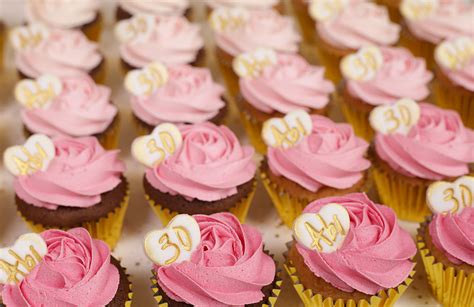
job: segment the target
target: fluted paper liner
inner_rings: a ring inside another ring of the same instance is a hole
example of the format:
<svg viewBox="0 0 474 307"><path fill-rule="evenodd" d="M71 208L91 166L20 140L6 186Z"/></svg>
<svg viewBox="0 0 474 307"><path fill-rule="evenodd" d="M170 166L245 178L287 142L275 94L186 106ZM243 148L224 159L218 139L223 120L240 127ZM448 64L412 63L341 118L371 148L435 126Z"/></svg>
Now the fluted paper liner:
<svg viewBox="0 0 474 307"><path fill-rule="evenodd" d="M103 26L103 18L100 12L97 16L97 18L93 23L89 24L84 27L83 31L85 35L88 39L93 41L98 42L100 38Z"/></svg>
<svg viewBox="0 0 474 307"><path fill-rule="evenodd" d="M120 118L118 114L117 116L112 123L107 129L104 133L101 134L98 138L99 143L107 150L113 150L118 148L119 146L119 142L120 122Z"/></svg>
<svg viewBox="0 0 474 307"><path fill-rule="evenodd" d="M351 124L353 128L356 135L363 138L369 142L374 138L374 131L371 126L369 121L370 111L366 111L359 109L355 108L345 101L343 97L337 97L340 102L341 109L347 122Z"/></svg>
<svg viewBox="0 0 474 307"><path fill-rule="evenodd" d="M240 116L241 122L245 130L250 142L257 152L261 154L265 154L267 150L267 145L265 144L261 135L262 127L263 129L263 124L259 122L244 110L240 106Z"/></svg>
<svg viewBox="0 0 474 307"><path fill-rule="evenodd" d="M436 104L443 108L448 109L452 109L458 112L462 119L466 127L474 129L474 92L465 90L459 90L455 87L443 86L439 81L435 81L433 86L433 90L435 94L435 98Z"/></svg>
<svg viewBox="0 0 474 307"><path fill-rule="evenodd" d="M402 30L400 34L400 38L399 45L408 49L417 57L421 57L425 59L427 64L427 68L429 69L433 68L434 59L434 55L435 45L429 42L421 40L413 35L407 27L406 25L402 25Z"/></svg>
<svg viewBox="0 0 474 307"><path fill-rule="evenodd" d="M130 307L132 306L133 294L132 282L130 280L130 275L126 273L126 268L121 265L120 265L125 272L125 273L127 277L128 282L129 280L129 286L128 299L125 303L124 306L126 307ZM120 264L120 261L119 262Z"/></svg>

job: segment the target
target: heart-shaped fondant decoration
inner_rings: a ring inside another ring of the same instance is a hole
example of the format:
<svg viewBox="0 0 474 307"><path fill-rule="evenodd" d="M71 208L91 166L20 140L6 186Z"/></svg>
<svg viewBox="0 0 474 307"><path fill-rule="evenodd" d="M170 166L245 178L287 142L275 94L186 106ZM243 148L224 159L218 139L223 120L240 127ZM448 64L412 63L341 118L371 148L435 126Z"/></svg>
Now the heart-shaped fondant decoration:
<svg viewBox="0 0 474 307"><path fill-rule="evenodd" d="M443 42L437 47L435 53L435 57L438 63L447 68L455 70L462 69L474 59L474 39L469 37L460 37L453 40Z"/></svg>
<svg viewBox="0 0 474 307"><path fill-rule="evenodd" d="M29 79L25 79L18 82L16 86L14 91L16 100L21 104L27 108L41 108L45 109L49 107L54 98L60 94L62 90L62 84L60 79L55 76L51 75L43 75L35 80Z"/></svg>
<svg viewBox="0 0 474 307"><path fill-rule="evenodd" d="M0 249L0 284L17 284L27 276L29 272L31 272L38 263L40 263L47 252L47 246L41 235L30 233L20 236L13 246Z"/></svg>
<svg viewBox="0 0 474 307"><path fill-rule="evenodd" d="M199 245L201 240L201 235L199 226L195 219L191 216L186 214L180 214L172 219L165 229L153 231L147 234L144 241L145 251L148 257L156 264L160 266L169 265L173 263L179 263L190 259L192 254Z"/></svg>
<svg viewBox="0 0 474 307"><path fill-rule="evenodd" d="M350 228L350 218L348 212L342 205L331 203L322 207L318 213L305 213L299 216L294 222L293 229L296 240L301 244L310 249L323 253L332 253L341 247Z"/></svg>
<svg viewBox="0 0 474 307"><path fill-rule="evenodd" d="M305 110L297 110L289 113L283 118L271 118L264 123L262 131L262 137L264 141L268 146L275 147L289 148L294 146L303 140L303 138L311 133L313 125L311 117Z"/></svg>
<svg viewBox="0 0 474 307"><path fill-rule="evenodd" d="M24 145L9 147L4 153L4 165L12 174L16 176L32 174L38 171L45 171L55 156L55 147L53 141L47 136L40 134L35 134L28 138L28 139Z"/></svg>
<svg viewBox="0 0 474 307"><path fill-rule="evenodd" d="M169 77L168 72L166 66L159 62L153 62L141 69L131 70L133 71L128 72L125 78L125 87L128 91L134 95L139 96L148 96L161 87L167 83Z"/></svg>
<svg viewBox="0 0 474 307"><path fill-rule="evenodd" d="M10 41L15 50L22 50L27 48L31 48L36 46L49 37L50 32L45 26L38 24L32 24L25 26L17 27L10 31Z"/></svg>
<svg viewBox="0 0 474 307"><path fill-rule="evenodd" d="M324 21L332 19L336 16L349 4L349 0L311 0L310 3L309 12L312 18L318 21Z"/></svg>
<svg viewBox="0 0 474 307"><path fill-rule="evenodd" d="M141 163L151 168L157 166L167 158L175 153L182 145L182 136L177 126L169 123L165 123L156 127L151 134L137 138L132 144L132 154L135 159Z"/></svg>
<svg viewBox="0 0 474 307"><path fill-rule="evenodd" d="M369 117L370 123L373 129L382 134L393 134L398 133L406 135L412 127L416 125L421 115L421 110L418 104L413 99L402 99L393 104L394 105L379 106L373 109Z"/></svg>
<svg viewBox="0 0 474 307"><path fill-rule="evenodd" d="M226 8L222 7L214 10L211 14L209 19L212 29L217 32L233 31L242 26L246 23L249 17L249 14L247 10L240 8Z"/></svg>
<svg viewBox="0 0 474 307"><path fill-rule="evenodd" d="M265 67L271 66L277 64L277 55L275 51L271 49L267 48L259 48L253 51L241 54L233 60L233 68L237 75L244 78L253 77L257 77L261 74Z"/></svg>
<svg viewBox="0 0 474 307"><path fill-rule="evenodd" d="M401 12L404 17L410 20L417 20L424 19L428 17L432 16L439 6L439 0L402 0L400 7Z"/></svg>
<svg viewBox="0 0 474 307"><path fill-rule="evenodd" d="M115 27L114 30L115 35L119 41L119 42L124 43L130 42L132 40L142 38L147 38L152 33L155 23L155 17L152 15L144 14L140 14L132 17L133 18L123 20L118 22Z"/></svg>
<svg viewBox="0 0 474 307"><path fill-rule="evenodd" d="M474 207L474 177L470 176L463 176L453 182L439 181L431 184L427 191L427 203L433 213L446 214L448 213L457 214L461 213L464 208L470 207Z"/></svg>
<svg viewBox="0 0 474 307"><path fill-rule="evenodd" d="M346 79L358 81L368 81L373 79L376 75L378 71L383 64L383 57L382 53L378 47L372 46L368 46L362 48L356 53L348 55L342 59L340 67L343 75Z"/></svg>

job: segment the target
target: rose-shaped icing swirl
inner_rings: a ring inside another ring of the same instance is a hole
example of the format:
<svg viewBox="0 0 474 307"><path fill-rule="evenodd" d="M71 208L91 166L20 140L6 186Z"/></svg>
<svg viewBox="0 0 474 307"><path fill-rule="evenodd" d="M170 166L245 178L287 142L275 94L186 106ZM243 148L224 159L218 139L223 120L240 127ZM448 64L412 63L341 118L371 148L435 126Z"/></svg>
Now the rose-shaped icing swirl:
<svg viewBox="0 0 474 307"><path fill-rule="evenodd" d="M350 94L372 105L391 104L402 98L410 98L417 101L423 100L429 95L430 91L428 87L429 83L434 75L427 69L425 60L421 58L415 58L408 50L401 48L382 47L381 50L384 61L382 67L381 66L372 80L366 81L347 80L347 88Z"/></svg>
<svg viewBox="0 0 474 307"><path fill-rule="evenodd" d="M310 204L305 208L304 213L317 213L325 204L334 203L342 205L348 211L350 219L350 227L342 247L332 253L327 254L308 249L301 244L297 244L297 249L312 272L317 276L322 278L333 286L345 292L351 292L355 290L372 296L381 290L395 287L403 282L408 277L414 266L410 259L416 254L416 246L409 234L398 225L396 216L393 210L389 207L373 203L364 193L354 193L339 197L331 197L318 200Z"/></svg>
<svg viewBox="0 0 474 307"><path fill-rule="evenodd" d="M400 26L391 22L386 7L377 5L373 3L364 1L353 1L336 16L328 20L317 23L317 30L319 35L324 41L337 48L355 50L367 45L386 46L395 44L399 38Z"/></svg>
<svg viewBox="0 0 474 307"><path fill-rule="evenodd" d="M42 261L17 285L5 285L1 296L4 303L8 306L105 306L115 297L119 284L119 273L116 267L111 263L110 250L105 242L92 238L85 228L75 228L66 232L61 230L47 230L41 234L47 245L48 251Z"/></svg>
<svg viewBox="0 0 474 307"><path fill-rule="evenodd" d="M52 74L58 76L67 76L76 75L79 73L89 73L101 63L103 58L98 49L97 43L89 41L81 31L75 30L50 30L51 34L38 45L34 47L25 49L17 52L15 56L16 67L24 74L31 78L36 78L43 74Z"/></svg>
<svg viewBox="0 0 474 307"><path fill-rule="evenodd" d="M451 69L437 62L439 68L453 83L462 87L474 93L474 56L461 68L455 69ZM456 38L452 39L455 40ZM436 61L436 56L435 59Z"/></svg>
<svg viewBox="0 0 474 307"><path fill-rule="evenodd" d="M93 21L97 16L100 4L98 0L28 0L26 6L26 17L29 23L40 23L52 28L60 28L65 29L76 28L87 24Z"/></svg>
<svg viewBox="0 0 474 307"><path fill-rule="evenodd" d="M303 109L307 111L311 109L322 109L329 103L331 94L334 90L334 85L329 81L324 78L324 68L310 65L304 58L298 55L280 53L277 57L277 64L265 68L261 75L255 78L241 78L239 82L242 95L249 103L259 110L266 113L272 113L275 111L285 114L296 109Z"/></svg>
<svg viewBox="0 0 474 307"><path fill-rule="evenodd" d="M236 56L242 53L252 51L260 47L270 48L280 52L297 53L299 49L299 45L301 38L296 29L293 19L286 16L282 16L272 9L265 10L254 10L248 11L249 18L242 26L232 30L215 33L216 45L232 56Z"/></svg>
<svg viewBox="0 0 474 307"><path fill-rule="evenodd" d="M411 129L407 135L398 134L384 135L377 133L375 141L375 146L378 157L387 162L393 169L402 174L411 177L417 177L430 180L440 180L447 177L455 177L464 175L469 172L469 163L474 163L474 131L464 126L457 112L442 109L433 105L420 102L421 116L417 124Z"/></svg>
<svg viewBox="0 0 474 307"><path fill-rule="evenodd" d="M168 81L164 86L159 88L150 96L132 96L131 101L132 109L135 115L148 124L155 126L163 122L186 123L200 123L214 118L225 105L225 103L222 99L225 90L221 85L213 81L210 70L206 68L198 68L186 65L176 65L168 67Z"/></svg>
<svg viewBox="0 0 474 307"><path fill-rule="evenodd" d="M201 243L197 249L192 255L190 260L169 266L156 268L159 284L173 300L199 306L239 306L260 302L264 297L262 287L271 284L275 277L275 263L270 256L264 253L262 236L256 229L250 226L241 224L235 216L229 213L219 213L208 216L204 215L194 215L201 232Z"/></svg>
<svg viewBox="0 0 474 307"><path fill-rule="evenodd" d="M435 246L444 253L449 260L455 264L459 264L466 263L470 265L474 265L474 208L469 207L463 209L462 213L453 215L450 213L446 215L440 214L434 215L429 227L429 232Z"/></svg>
<svg viewBox="0 0 474 307"><path fill-rule="evenodd" d="M153 61L159 61L166 64L189 64L196 60L198 53L204 46L204 41L200 33L200 26L189 22L186 18L179 16L157 16L155 22L153 30L147 34L140 34L129 42L121 44L120 49L121 58L130 65L134 67L143 67Z"/></svg>
<svg viewBox="0 0 474 307"><path fill-rule="evenodd" d="M362 179L364 172L370 167L370 163L365 157L369 144L364 140L356 136L351 126L347 124L338 124L325 117L317 115L312 115L313 129L312 133L306 137L297 145L288 149L268 147L267 156L268 164L273 174L292 180L308 190L314 192L325 186L341 189L349 188Z"/></svg>
<svg viewBox="0 0 474 307"><path fill-rule="evenodd" d="M204 201L214 201L226 198L237 193L237 187L251 180L255 177L256 165L253 159L254 149L249 146L241 146L237 137L230 129L224 126L217 126L208 122L192 125L184 125L180 127L184 142L177 152L155 168L146 170L146 177L152 186L164 193L169 193L173 195L179 194L189 199L198 199Z"/></svg>
<svg viewBox="0 0 474 307"><path fill-rule="evenodd" d="M49 107L45 109L32 109L24 108L21 113L22 120L28 130L34 133L41 133L50 136L88 136L101 133L107 129L114 119L117 113L117 108L110 103L111 90L107 87L95 84L93 80L86 74L61 78L63 89L59 96L55 97Z"/></svg>
<svg viewBox="0 0 474 307"><path fill-rule="evenodd" d="M93 206L101 201L101 194L113 190L121 181L121 176L125 170L125 164L118 157L119 151L106 151L94 137L76 138L58 137L53 140L56 148L56 155L50 163L46 171L40 171L28 176L20 176L15 179L14 188L17 196L26 202L32 205L53 210L60 206L84 208Z"/></svg>
<svg viewBox="0 0 474 307"><path fill-rule="evenodd" d="M119 0L119 4L124 10L133 15L142 14L149 14L161 16L168 16L173 15L180 16L184 15L185 11L191 6L189 0Z"/></svg>
<svg viewBox="0 0 474 307"><path fill-rule="evenodd" d="M206 0L206 5L213 9L221 8L222 7L226 8L241 7L248 9L269 9L277 5L281 0Z"/></svg>

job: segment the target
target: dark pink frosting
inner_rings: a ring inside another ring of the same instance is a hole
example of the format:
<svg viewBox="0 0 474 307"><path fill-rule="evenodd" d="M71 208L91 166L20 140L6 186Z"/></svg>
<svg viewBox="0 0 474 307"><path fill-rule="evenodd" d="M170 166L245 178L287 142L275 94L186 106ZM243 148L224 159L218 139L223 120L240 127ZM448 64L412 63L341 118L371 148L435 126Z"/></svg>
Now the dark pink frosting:
<svg viewBox="0 0 474 307"><path fill-rule="evenodd" d="M460 214L435 214L429 226L429 232L435 246L445 254L450 261L456 264L466 263L470 265L474 265L474 208L469 207L464 209Z"/></svg>
<svg viewBox="0 0 474 307"><path fill-rule="evenodd" d="M169 193L173 195L181 195L189 199L195 198L205 201L214 201L226 198L237 193L237 187L253 179L256 171L256 164L253 159L254 149L249 146L242 146L234 133L225 126L217 126L208 122L192 125L182 125L180 129L184 142L177 152L155 168L146 170L146 177L152 186L164 193Z"/></svg>
<svg viewBox="0 0 474 307"><path fill-rule="evenodd" d="M396 215L391 208L372 202L365 194L355 193L340 197L332 197L321 199L311 203L305 208L304 213L317 213L325 204L334 203L342 205L348 211L350 219L350 227L342 247L332 253L319 253L318 251L310 250L298 243L297 249L304 259L305 263L314 274L342 291L349 292L356 290L366 294L373 295L381 290L395 287L402 283L409 275L415 265L410 259L416 255L416 246L409 234L398 225Z"/></svg>
<svg viewBox="0 0 474 307"><path fill-rule="evenodd" d="M258 230L250 226L241 224L235 216L229 213L219 213L208 216L202 215L195 215L194 217L199 225L201 233L201 243L192 255L190 260L164 267L155 267L159 284L170 298L176 301L183 302L197 306L240 306L259 302L265 297L261 290L265 286L271 284L275 277L275 263L271 257L264 253L262 237Z"/></svg>
<svg viewBox="0 0 474 307"><path fill-rule="evenodd" d="M155 126L163 122L184 123L200 123L214 118L225 105L225 103L222 98L225 91L223 86L213 81L210 70L206 68L199 68L186 65L176 65L168 67L168 80L166 84L158 89L149 96L132 96L131 101L132 109L135 115L148 124Z"/></svg>
<svg viewBox="0 0 474 307"><path fill-rule="evenodd" d="M382 65L372 80L364 81L347 80L347 86L348 90L352 96L359 98L365 102L375 106L378 105L393 103L402 98L410 98L417 101L427 98L430 92L428 87L433 75L427 68L424 58L416 58L406 49L402 48L380 47L384 61Z"/></svg>
<svg viewBox="0 0 474 307"><path fill-rule="evenodd" d="M312 115L313 129L311 134L303 139L298 145L287 149L268 147L267 158L270 169L275 175L284 177L297 183L308 190L315 192L324 186L340 189L349 188L361 180L366 170L370 167L370 163L365 157L369 144L364 140L356 136L351 126L347 124L334 123L331 119L317 115Z"/></svg>
<svg viewBox="0 0 474 307"><path fill-rule="evenodd" d="M121 177L125 169L125 165L118 157L120 151L106 151L94 137L76 138L58 137L53 140L56 148L56 155L50 163L46 171L40 171L30 175L16 177L14 184L16 195L26 202L32 205L53 210L59 206L83 208L93 206L101 202L101 194L113 190L121 181Z"/></svg>
<svg viewBox="0 0 474 307"><path fill-rule="evenodd" d="M87 307L104 306L110 302L116 294L119 283L119 273L116 267L110 262L110 250L105 242L91 238L90 234L83 228L76 228L68 231L54 230L45 231L41 235L46 242L48 251L42 261L17 285L5 285L1 296L6 306L82 306Z"/></svg>
<svg viewBox="0 0 474 307"><path fill-rule="evenodd" d="M393 169L402 174L411 177L417 177L430 180L440 180L447 177L455 177L464 175L469 172L469 163L474 163L474 131L464 126L457 112L443 109L427 103L420 103L421 116L417 124L411 129L407 135L397 134L382 135L378 133L375 139L375 146L378 157L387 162Z"/></svg>
<svg viewBox="0 0 474 307"><path fill-rule="evenodd" d="M322 109L330 102L330 96L334 90L334 85L329 81L324 78L324 68L310 65L304 58L296 54L285 54L281 53L277 55L277 63L265 68L259 77L251 78L240 78L240 87L242 95L251 105L263 112L270 113L277 111L284 114L296 109L303 109L307 111L311 109Z"/></svg>

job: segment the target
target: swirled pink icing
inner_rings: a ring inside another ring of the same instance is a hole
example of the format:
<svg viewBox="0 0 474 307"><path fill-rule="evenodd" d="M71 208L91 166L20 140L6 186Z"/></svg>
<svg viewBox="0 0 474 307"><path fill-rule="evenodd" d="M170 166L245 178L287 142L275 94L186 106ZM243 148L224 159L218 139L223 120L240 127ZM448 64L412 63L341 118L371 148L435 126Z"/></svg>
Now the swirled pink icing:
<svg viewBox="0 0 474 307"><path fill-rule="evenodd" d="M50 106L45 109L38 108L34 109L23 108L21 112L22 121L30 132L45 134L49 136L88 136L101 133L107 129L114 119L118 111L116 107L110 103L111 90L107 87L95 84L92 78L87 75L83 74L75 76L61 78L63 88L59 96L55 97Z"/></svg>
<svg viewBox="0 0 474 307"><path fill-rule="evenodd" d="M129 13L133 15L142 14L149 14L161 16L168 16L173 15L180 16L184 15L185 11L190 7L190 0L118 0L120 7Z"/></svg>
<svg viewBox="0 0 474 307"><path fill-rule="evenodd" d="M15 55L15 61L17 69L30 78L36 78L43 74L52 74L58 76L67 76L76 75L80 73L89 73L103 61L103 57L99 51L97 43L89 41L81 31L75 30L50 30L51 34L36 46L17 51Z"/></svg>
<svg viewBox="0 0 474 307"><path fill-rule="evenodd" d="M48 230L40 233L47 245L48 251L42 261L17 285L4 285L1 297L7 306L105 306L113 299L116 294L119 284L119 273L116 267L111 263L110 250L105 242L92 238L85 228L75 228L66 232L61 230Z"/></svg>
<svg viewBox="0 0 474 307"><path fill-rule="evenodd" d="M297 53L299 49L299 45L301 38L296 29L293 19L287 16L283 16L274 10L270 9L264 10L248 10L249 18L242 26L235 29L219 32L215 32L215 38L217 46L232 56L236 56L242 53L252 51L260 47L270 48L280 52L293 53Z"/></svg>
<svg viewBox="0 0 474 307"><path fill-rule="evenodd" d="M179 16L156 16L156 21L153 29L150 33L137 35L134 39L126 43L121 44L120 49L121 58L131 66L139 68L143 67L153 61L159 61L165 64L173 65L174 64L189 64L196 60L198 53L204 46L204 41L200 33L200 26L189 22L186 18Z"/></svg>
<svg viewBox="0 0 474 307"><path fill-rule="evenodd" d="M159 284L170 298L179 302L184 302L197 306L240 306L259 302L265 297L261 290L265 286L271 284L275 277L275 263L271 257L264 253L262 237L258 230L250 226L241 224L235 216L229 213L219 213L208 216L204 215L194 215L201 232L201 243L191 256L191 260L162 267L155 267Z"/></svg>
<svg viewBox="0 0 474 307"><path fill-rule="evenodd" d="M211 8L215 9L223 7L225 8L242 7L248 9L270 9L278 4L281 0L205 0L206 5Z"/></svg>
<svg viewBox="0 0 474 307"><path fill-rule="evenodd" d="M351 125L336 123L328 118L317 115L312 115L313 129L312 133L295 146L287 149L268 147L267 159L271 172L278 176L282 176L296 183L310 191L315 192L325 186L340 189L349 188L361 180L366 170L370 168L370 163L365 157L369 144L364 140L355 136Z"/></svg>
<svg viewBox="0 0 474 307"><path fill-rule="evenodd" d="M442 40L459 36L474 36L474 28L472 22L474 14L474 4L465 1L453 0L441 0L438 7L435 11L434 14L428 17L416 20L407 18L404 19L411 33L422 40L427 41L433 44L439 44Z"/></svg>
<svg viewBox="0 0 474 307"><path fill-rule="evenodd" d="M316 26L319 36L327 43L337 48L355 50L367 45L384 46L392 45L398 42L399 38L400 26L390 21L387 8L370 2L357 0L359 1L353 1L336 16L326 21L318 22Z"/></svg>
<svg viewBox="0 0 474 307"><path fill-rule="evenodd" d="M427 98L430 93L429 84L434 75L427 69L425 60L421 58L415 58L407 49L390 47L380 47L384 61L382 65L372 80L366 81L346 80L347 84L347 88L352 97L356 97L372 105L391 104L402 98L410 98L417 101Z"/></svg>
<svg viewBox="0 0 474 307"><path fill-rule="evenodd" d="M133 96L131 99L131 105L134 114L143 121L150 125L155 126L163 122L184 123L200 123L214 118L225 105L222 97L225 91L224 87L213 81L210 70L206 68L198 68L187 65L176 65L168 67L169 78L167 82L164 86L159 88L150 96Z"/></svg>
<svg viewBox="0 0 474 307"><path fill-rule="evenodd" d="M464 175L469 172L469 163L474 163L474 131L465 127L462 122L458 113L450 110L445 110L427 103L420 103L421 116L417 124L411 129L407 135L398 134L384 135L377 133L375 140L375 146L378 157L385 161L396 171L406 176L415 177L431 180L440 180L447 177L455 177Z"/></svg>
<svg viewBox="0 0 474 307"><path fill-rule="evenodd" d="M14 188L17 196L29 204L35 206L54 210L61 206L65 207L88 208L101 202L101 194L113 190L121 181L121 176L125 170L125 164L118 157L119 151L106 151L94 137L76 138L58 137L53 139L56 150L56 155L50 163L46 171L40 171L31 175L15 177Z"/></svg>
<svg viewBox="0 0 474 307"><path fill-rule="evenodd" d="M310 65L304 58L296 54L288 54L280 53L277 57L277 64L265 68L260 76L253 78L240 78L239 82L242 95L246 101L259 110L266 113L272 113L275 111L285 114L296 109L303 109L307 111L311 109L322 109L329 103L331 95L335 88L331 81L324 79L324 68Z"/></svg>
<svg viewBox="0 0 474 307"><path fill-rule="evenodd" d="M350 228L341 248L332 253L319 253L318 251L310 250L298 243L296 247L303 258L305 263L314 274L342 291L349 292L356 290L366 294L373 295L381 290L395 287L402 283L409 275L415 265L410 259L416 255L416 246L409 234L398 225L396 215L391 208L373 202L363 193L353 193L345 196L324 198L311 203L305 208L304 213L317 213L325 204L334 203L342 205L348 211L350 219Z"/></svg>
<svg viewBox="0 0 474 307"><path fill-rule="evenodd" d="M217 126L208 122L192 125L182 125L180 129L183 139L183 144L174 154L156 167L146 171L146 178L152 186L164 193L169 193L173 195L181 195L189 199L198 199L204 201L214 201L226 198L237 193L237 187L253 179L256 171L256 164L253 159L254 149L249 146L241 146L237 137L227 126Z"/></svg>

